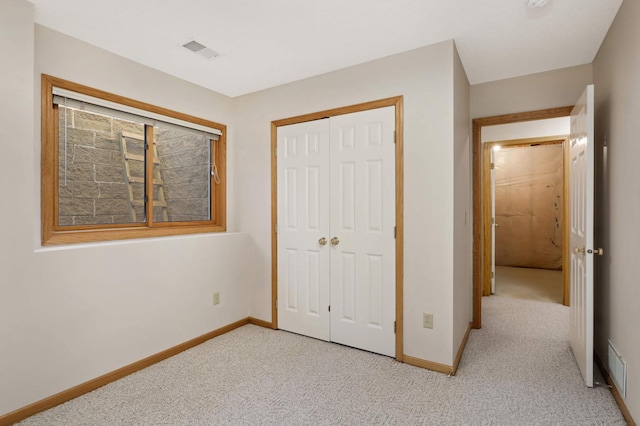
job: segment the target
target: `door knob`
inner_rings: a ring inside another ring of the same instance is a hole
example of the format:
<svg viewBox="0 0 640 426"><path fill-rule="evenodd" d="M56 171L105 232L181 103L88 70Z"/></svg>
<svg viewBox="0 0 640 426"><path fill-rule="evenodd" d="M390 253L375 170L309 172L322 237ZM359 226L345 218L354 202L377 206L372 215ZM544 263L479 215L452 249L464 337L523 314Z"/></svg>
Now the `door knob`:
<svg viewBox="0 0 640 426"><path fill-rule="evenodd" d="M319 239L318 242L319 245L323 246L327 244L327 239L324 237L323 237Z"/></svg>
<svg viewBox="0 0 640 426"><path fill-rule="evenodd" d="M587 250L587 253L592 254L596 254L602 256L604 254L604 250L601 248L597 248L599 249L591 249Z"/></svg>
<svg viewBox="0 0 640 426"><path fill-rule="evenodd" d="M330 241L333 246L334 246L338 245L340 241L338 237L332 237Z"/></svg>

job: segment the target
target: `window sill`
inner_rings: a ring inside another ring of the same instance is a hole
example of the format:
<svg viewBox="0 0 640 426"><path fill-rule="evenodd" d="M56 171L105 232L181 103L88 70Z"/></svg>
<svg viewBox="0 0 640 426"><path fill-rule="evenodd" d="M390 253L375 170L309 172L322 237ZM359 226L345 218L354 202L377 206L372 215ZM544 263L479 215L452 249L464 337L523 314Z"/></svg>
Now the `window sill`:
<svg viewBox="0 0 640 426"><path fill-rule="evenodd" d="M219 225L196 225L194 226L151 228L144 227L79 231L58 231L52 232L48 235L43 235L42 244L44 246L112 241L170 236L188 235L221 232L225 232L227 227Z"/></svg>

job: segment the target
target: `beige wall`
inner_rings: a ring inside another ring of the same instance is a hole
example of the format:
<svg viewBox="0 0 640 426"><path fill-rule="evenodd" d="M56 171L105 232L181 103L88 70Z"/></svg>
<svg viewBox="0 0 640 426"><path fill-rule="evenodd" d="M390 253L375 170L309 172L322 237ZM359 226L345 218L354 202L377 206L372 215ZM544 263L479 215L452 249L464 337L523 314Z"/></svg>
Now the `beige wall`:
<svg viewBox="0 0 640 426"><path fill-rule="evenodd" d="M509 147L494 152L495 194L495 219L500 228L496 228L495 241L495 265L556 270L562 270L562 242L563 232L562 225L563 195L564 191L563 178L563 144Z"/></svg>
<svg viewBox="0 0 640 426"><path fill-rule="evenodd" d="M0 218L5 225L0 242L0 415L7 413L248 316L248 288L252 277L240 259L252 256L248 235L232 233L42 248L39 242L40 205L39 198L40 154L40 73L46 73L115 93L227 124L232 127L232 100L39 26L34 27L34 5L24 0L0 0L0 48L4 62L0 68L1 94L6 101L0 106L3 134L1 143L0 191L3 201ZM229 216L233 217L233 179L230 175L229 198ZM221 292L221 305L212 306L213 291ZM231 162L234 155L232 134L229 141Z"/></svg>
<svg viewBox="0 0 640 426"><path fill-rule="evenodd" d="M570 116L550 119L530 121L482 127L482 143L490 142L507 141L511 140L532 138L536 137L557 136L570 135Z"/></svg>
<svg viewBox="0 0 640 426"><path fill-rule="evenodd" d="M525 76L486 83L471 86L471 118L487 117L498 115L574 105L586 86L592 82L592 66L588 64Z"/></svg>
<svg viewBox="0 0 640 426"><path fill-rule="evenodd" d="M472 286L471 245L472 241L471 216L471 144L470 121L470 86L458 53L454 49L454 207L453 211L454 231L454 250L453 303L452 352L456 353L472 318Z"/></svg>
<svg viewBox="0 0 640 426"><path fill-rule="evenodd" d="M452 341L454 327L453 318L454 245L454 220L461 221L468 206L468 179L465 185L465 171L461 172L459 212L454 215L454 165L468 163L468 153L464 147L467 136L464 129L457 131L459 152L454 147L454 44L449 41L237 98L235 106L235 139L237 143L236 160L238 166L235 177L237 222L238 228L250 234L260 256L252 263L259 277L251 289L251 315L264 320L271 320L271 216L270 123L274 120L399 95L404 96L405 234L404 303L404 340L405 354L430 361L451 365L455 354ZM423 329L422 312L434 313L434 329ZM464 83L458 81L457 86L463 95L460 103L464 104ZM463 120L465 106L461 105L457 116ZM467 235L461 231L459 252ZM459 282L462 287L467 280L462 272ZM467 325L470 319L467 311L464 316Z"/></svg>
<svg viewBox="0 0 640 426"><path fill-rule="evenodd" d="M640 185L640 169L637 164L640 157L640 144L637 139L640 134L640 55L640 3L636 1L624 1L616 18L598 53L593 66L596 100L596 151L597 155L596 202L596 245L604 248L605 254L602 258L596 257L595 316L596 327L595 338L596 352L606 364L608 339L614 344L627 363L628 376L626 404L635 420L640 421L640 334L636 315L640 301L640 263L635 242L640 232ZM606 140L607 158L605 163L603 146Z"/></svg>

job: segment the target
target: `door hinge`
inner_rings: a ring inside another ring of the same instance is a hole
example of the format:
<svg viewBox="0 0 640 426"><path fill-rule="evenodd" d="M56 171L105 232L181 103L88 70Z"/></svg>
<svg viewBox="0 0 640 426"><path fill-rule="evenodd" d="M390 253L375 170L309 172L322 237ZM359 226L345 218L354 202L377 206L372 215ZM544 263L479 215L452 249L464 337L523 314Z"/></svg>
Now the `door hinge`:
<svg viewBox="0 0 640 426"><path fill-rule="evenodd" d="M494 279L495 275L494 271L493 273L492 271L490 274L491 279Z"/></svg>
<svg viewBox="0 0 640 426"><path fill-rule="evenodd" d="M493 170L495 168L495 164L494 163L490 163L490 168Z"/></svg>
<svg viewBox="0 0 640 426"><path fill-rule="evenodd" d="M492 217L491 220L491 225L495 224L495 218Z"/></svg>
<svg viewBox="0 0 640 426"><path fill-rule="evenodd" d="M274 157L278 158L277 157L277 147L274 147Z"/></svg>
<svg viewBox="0 0 640 426"><path fill-rule="evenodd" d="M276 223L275 226L275 234L278 234L278 223Z"/></svg>
<svg viewBox="0 0 640 426"><path fill-rule="evenodd" d="M397 133L394 129L393 140L394 138L394 144L397 143Z"/></svg>
<svg viewBox="0 0 640 426"><path fill-rule="evenodd" d="M394 321L394 334L398 333L397 332L397 323L398 322Z"/></svg>
<svg viewBox="0 0 640 426"><path fill-rule="evenodd" d="M144 202L145 204L148 203L148 196L146 193L144 196Z"/></svg>
<svg viewBox="0 0 640 426"><path fill-rule="evenodd" d="M394 239L398 238L397 237L397 226L394 226Z"/></svg>
<svg viewBox="0 0 640 426"><path fill-rule="evenodd" d="M330 304L328 307L328 310L330 313L331 309Z"/></svg>

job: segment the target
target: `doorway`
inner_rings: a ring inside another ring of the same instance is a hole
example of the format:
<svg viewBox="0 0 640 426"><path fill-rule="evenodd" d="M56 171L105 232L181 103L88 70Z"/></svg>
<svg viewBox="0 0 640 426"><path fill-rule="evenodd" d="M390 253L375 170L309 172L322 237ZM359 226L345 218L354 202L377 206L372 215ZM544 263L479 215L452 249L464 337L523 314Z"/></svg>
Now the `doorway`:
<svg viewBox="0 0 640 426"><path fill-rule="evenodd" d="M568 137L552 136L483 143L484 166L485 222L485 253L491 254L484 259L484 296L495 294L524 298L568 305L569 280L568 259L568 190L567 161Z"/></svg>
<svg viewBox="0 0 640 426"><path fill-rule="evenodd" d="M473 133L473 144L472 148L473 164L473 284L473 319L472 323L473 328L480 329L482 325L482 298L486 279L485 260L488 255L486 248L485 221L486 214L484 210L485 200L483 185L483 160L482 131L483 127L504 124L516 123L569 116L573 108L572 106L563 107L474 119L472 123Z"/></svg>
<svg viewBox="0 0 640 426"><path fill-rule="evenodd" d="M272 326L391 356L402 362L402 272L403 268L402 209L402 97L396 97L272 122ZM343 138L347 134L355 135L359 130L371 136L365 144L374 151L384 144L389 153L369 158L363 153L362 159L354 148L356 139ZM363 208L363 201L368 207L358 228L368 228L370 235L358 243L354 223L346 221ZM383 113L387 118L383 127L393 130L385 135L385 142L375 136L380 121L373 117ZM301 218L299 224L312 217L314 225L299 234L295 229L302 229L288 218L292 215ZM379 245L382 252L358 254L354 244L369 248ZM320 147L325 151L301 156L295 153L313 151ZM356 186L357 174L364 176L364 186ZM393 265L385 265L383 258L393 258ZM385 349L376 349L383 339ZM308 186L315 181L326 183ZM307 244L297 249L294 244ZM370 241L372 236L381 241ZM297 184L296 175L302 176Z"/></svg>

